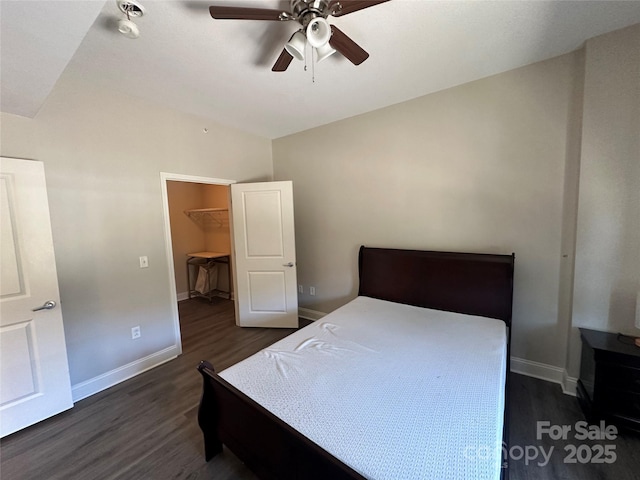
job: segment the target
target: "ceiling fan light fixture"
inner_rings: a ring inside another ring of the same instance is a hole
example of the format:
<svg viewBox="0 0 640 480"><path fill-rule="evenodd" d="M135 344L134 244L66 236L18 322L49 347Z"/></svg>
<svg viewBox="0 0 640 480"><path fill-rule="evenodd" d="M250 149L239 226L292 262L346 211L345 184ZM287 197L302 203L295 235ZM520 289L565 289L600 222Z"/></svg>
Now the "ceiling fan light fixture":
<svg viewBox="0 0 640 480"><path fill-rule="evenodd" d="M328 42L327 43L321 46L316 48L317 58L317 62L320 62L335 53L336 51Z"/></svg>
<svg viewBox="0 0 640 480"><path fill-rule="evenodd" d="M318 48L328 43L331 36L331 27L325 18L320 17L316 17L307 24L306 31L306 37L312 47Z"/></svg>
<svg viewBox="0 0 640 480"><path fill-rule="evenodd" d="M289 41L285 44L285 48L288 53L295 58L299 60L304 60L306 43L306 38L302 30L299 30L292 35Z"/></svg>
<svg viewBox="0 0 640 480"><path fill-rule="evenodd" d="M134 18L142 17L145 13L145 9L137 0L116 0L116 3L119 9L126 15L126 19L122 19L118 21L118 31L126 37L132 39L138 38L140 34L138 26L131 20L132 16Z"/></svg>
<svg viewBox="0 0 640 480"><path fill-rule="evenodd" d="M143 5L142 5L136 0L115 0L118 7L123 13L129 17L139 17L143 16L146 11Z"/></svg>
<svg viewBox="0 0 640 480"><path fill-rule="evenodd" d="M220 5L213 5L209 7L209 12L212 18L218 20L261 20L281 22L286 21L293 21L299 24L298 31L294 33L286 44L272 68L273 72L285 72L294 58L305 61L307 42L312 48L311 53L316 52L320 62L337 51L355 65L359 65L370 56L367 52L337 27L328 23L327 17L332 16L340 17L390 1L388 0L289 0L291 10ZM136 2L139 0L115 0L119 2Z"/></svg>

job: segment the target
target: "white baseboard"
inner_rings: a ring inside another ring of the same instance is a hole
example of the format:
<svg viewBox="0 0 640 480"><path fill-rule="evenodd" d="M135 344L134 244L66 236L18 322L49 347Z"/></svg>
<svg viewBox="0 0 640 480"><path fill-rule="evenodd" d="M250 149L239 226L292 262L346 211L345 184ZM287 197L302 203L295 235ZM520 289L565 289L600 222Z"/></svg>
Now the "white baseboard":
<svg viewBox="0 0 640 480"><path fill-rule="evenodd" d="M81 400L151 369L177 357L180 352L177 346L174 345L125 365L88 380L72 386L72 398L74 402Z"/></svg>
<svg viewBox="0 0 640 480"><path fill-rule="evenodd" d="M298 316L305 319L309 320L316 321L327 315L326 313L317 311L311 309L303 308L299 308L298 311Z"/></svg>
<svg viewBox="0 0 640 480"><path fill-rule="evenodd" d="M566 370L564 370L563 375L562 384L561 382L562 388L564 393L568 395L577 396L577 378L569 376Z"/></svg>
<svg viewBox="0 0 640 480"><path fill-rule="evenodd" d="M558 384L562 387L563 393L575 396L576 394L577 379L569 376L566 370L562 368L516 357L511 357L511 372L520 374Z"/></svg>
<svg viewBox="0 0 640 480"><path fill-rule="evenodd" d="M515 357L511 357L511 372L512 372L560 384L562 383L563 368Z"/></svg>

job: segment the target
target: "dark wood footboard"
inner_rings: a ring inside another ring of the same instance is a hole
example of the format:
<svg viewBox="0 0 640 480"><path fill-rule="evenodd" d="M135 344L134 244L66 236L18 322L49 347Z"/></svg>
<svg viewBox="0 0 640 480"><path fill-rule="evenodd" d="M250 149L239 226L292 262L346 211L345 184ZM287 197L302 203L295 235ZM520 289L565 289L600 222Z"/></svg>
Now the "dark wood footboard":
<svg viewBox="0 0 640 480"><path fill-rule="evenodd" d="M199 425L203 432L205 441L205 456L208 461L222 450L223 443L261 479L286 480L290 479L327 480L365 479L360 474L334 457L241 392L216 374L211 364L203 360L198 367L204 382L203 394L198 415Z"/></svg>

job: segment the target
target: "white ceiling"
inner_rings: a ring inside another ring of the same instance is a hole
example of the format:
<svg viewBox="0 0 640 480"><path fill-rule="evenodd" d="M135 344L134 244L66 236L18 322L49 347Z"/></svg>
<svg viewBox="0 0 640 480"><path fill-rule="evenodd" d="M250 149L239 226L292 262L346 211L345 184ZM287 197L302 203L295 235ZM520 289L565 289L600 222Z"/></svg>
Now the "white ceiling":
<svg viewBox="0 0 640 480"><path fill-rule="evenodd" d="M370 58L357 68L338 54L304 71L303 63L294 60L285 73L272 73L271 67L297 24L290 22L212 20L207 9L210 4L289 9L287 1L207 0L160 1L140 0L148 12L137 21L142 36L133 41L118 34L115 23L122 17L114 1L28 1L14 2L0 1L2 44L2 111L33 117L68 61L67 68L85 80L185 112L192 113L269 138L275 138L342 119L569 52L581 46L586 39L640 22L640 1L532 1L522 0L500 1L477 0L467 1L395 0L339 18L329 19L370 53ZM102 7L96 20L95 9Z"/></svg>
<svg viewBox="0 0 640 480"><path fill-rule="evenodd" d="M34 117L64 70L103 7L104 1L94 2L8 1L2 0L0 4L0 79L0 103L1 111L28 117Z"/></svg>

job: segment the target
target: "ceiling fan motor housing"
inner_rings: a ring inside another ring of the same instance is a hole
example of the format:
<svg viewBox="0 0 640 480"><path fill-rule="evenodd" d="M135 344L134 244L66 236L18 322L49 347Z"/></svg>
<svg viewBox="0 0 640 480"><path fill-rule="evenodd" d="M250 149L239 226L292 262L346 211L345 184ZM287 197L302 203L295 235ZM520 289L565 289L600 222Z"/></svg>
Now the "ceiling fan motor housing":
<svg viewBox="0 0 640 480"><path fill-rule="evenodd" d="M291 11L298 21L302 24L303 28L306 28L307 26L314 18L319 17L325 18L332 13L329 9L329 0L291 0Z"/></svg>

